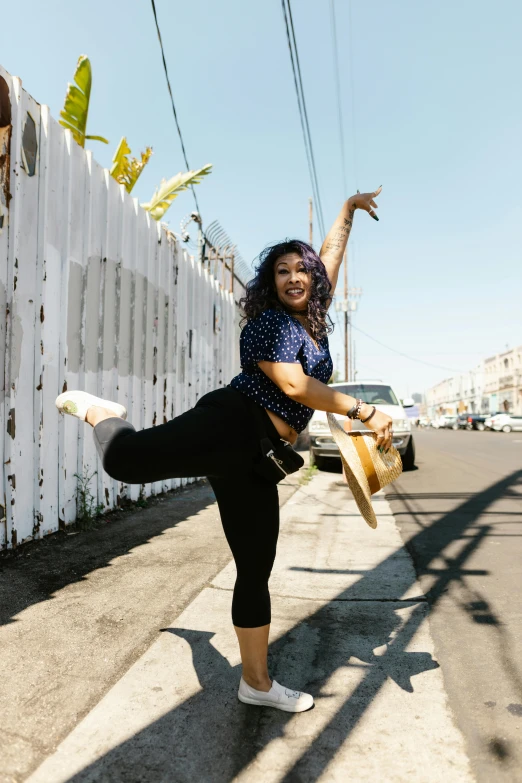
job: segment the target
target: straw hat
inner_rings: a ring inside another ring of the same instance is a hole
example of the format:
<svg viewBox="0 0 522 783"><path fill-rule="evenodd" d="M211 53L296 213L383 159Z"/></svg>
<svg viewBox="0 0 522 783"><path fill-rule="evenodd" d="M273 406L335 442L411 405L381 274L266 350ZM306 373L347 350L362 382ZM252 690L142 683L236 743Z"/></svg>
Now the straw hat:
<svg viewBox="0 0 522 783"><path fill-rule="evenodd" d="M371 495L377 492L383 487L395 480L402 473L402 462L398 451L392 446L387 454L377 451L376 434L370 430L346 432L333 414L328 413L327 417L331 433L339 449L347 480L361 514L369 526L373 528L377 528L377 520L371 502Z"/></svg>

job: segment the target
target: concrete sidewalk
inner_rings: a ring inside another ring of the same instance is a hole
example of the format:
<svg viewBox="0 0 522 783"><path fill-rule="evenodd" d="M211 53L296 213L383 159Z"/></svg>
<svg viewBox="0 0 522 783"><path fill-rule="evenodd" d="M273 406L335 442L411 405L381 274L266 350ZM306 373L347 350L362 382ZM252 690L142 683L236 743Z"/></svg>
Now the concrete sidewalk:
<svg viewBox="0 0 522 783"><path fill-rule="evenodd" d="M427 617L428 608L383 494L374 499L380 525L375 532L364 524L338 474L320 473L308 486L300 488L283 508L280 546L272 579L273 623L271 642L271 672L278 681L290 687L309 690L316 697L316 709L297 715L239 704L236 697L240 669L237 646L229 618L234 569L229 563L157 637L144 653L29 779L31 783L106 781L144 782L173 781L268 783L275 781L364 781L466 783L472 779L462 737L455 726L447 704L441 671L434 658Z"/></svg>
<svg viewBox="0 0 522 783"><path fill-rule="evenodd" d="M22 782L45 760L157 638L158 630L181 613L230 561L230 551L223 533L213 492L206 481L148 500L147 506L115 512L89 530L62 532L0 556L0 657L2 664L0 689L0 783ZM284 504L299 485L300 474L294 474L279 485L280 504Z"/></svg>

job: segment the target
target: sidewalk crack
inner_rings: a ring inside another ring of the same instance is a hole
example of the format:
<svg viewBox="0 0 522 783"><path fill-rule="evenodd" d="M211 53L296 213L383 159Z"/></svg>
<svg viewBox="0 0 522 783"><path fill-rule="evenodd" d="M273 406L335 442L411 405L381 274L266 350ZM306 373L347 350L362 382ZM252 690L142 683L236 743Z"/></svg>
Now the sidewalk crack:
<svg viewBox="0 0 522 783"><path fill-rule="evenodd" d="M280 598L296 600L304 600L332 604L338 602L353 602L351 603L367 602L380 603L380 602L403 603L429 603L428 598L424 595L414 596L410 598L398 598L394 597L390 598L383 597L379 598L331 598L320 598L283 594L278 593L271 591L272 598Z"/></svg>

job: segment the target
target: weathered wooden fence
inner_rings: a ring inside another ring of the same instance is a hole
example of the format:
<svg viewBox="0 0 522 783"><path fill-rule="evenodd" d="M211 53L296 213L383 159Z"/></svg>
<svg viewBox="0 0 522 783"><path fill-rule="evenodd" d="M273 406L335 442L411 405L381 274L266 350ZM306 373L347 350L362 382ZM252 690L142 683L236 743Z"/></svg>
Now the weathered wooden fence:
<svg viewBox="0 0 522 783"><path fill-rule="evenodd" d="M91 493L104 508L115 508L124 496L134 499L174 488L187 480L170 480L142 486L121 484L102 472L89 428L71 416L60 417L53 402L62 390L78 388L125 404L130 421L139 429L160 424L192 406L202 394L228 382L237 368L237 310L232 297L209 272L182 251L172 235L158 225L60 125L50 117L48 106L39 105L21 88L21 82L0 68L0 366L1 370L0 443L4 466L0 473L0 548L11 547L31 538L40 537L76 520L78 475L98 470L90 484Z"/></svg>

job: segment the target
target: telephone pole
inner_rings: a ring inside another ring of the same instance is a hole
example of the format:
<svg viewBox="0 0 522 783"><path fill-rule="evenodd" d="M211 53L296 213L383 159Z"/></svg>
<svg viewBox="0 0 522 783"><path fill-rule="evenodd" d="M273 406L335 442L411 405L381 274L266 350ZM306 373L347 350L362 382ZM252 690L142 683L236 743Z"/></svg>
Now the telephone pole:
<svg viewBox="0 0 522 783"><path fill-rule="evenodd" d="M351 316L357 309L359 299L362 294L362 288L348 288L347 258L345 255L344 284L344 299L335 302L335 311L344 313L344 359L345 381L350 381L355 380L356 373L355 366L355 347L352 341Z"/></svg>
<svg viewBox="0 0 522 783"><path fill-rule="evenodd" d="M312 198L309 198L309 244L312 245L313 243L313 202Z"/></svg>

